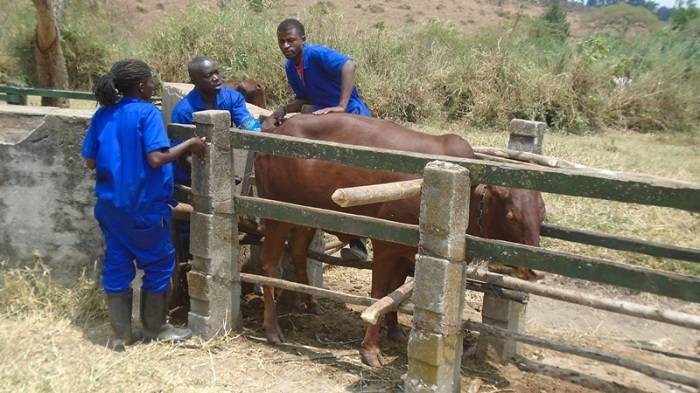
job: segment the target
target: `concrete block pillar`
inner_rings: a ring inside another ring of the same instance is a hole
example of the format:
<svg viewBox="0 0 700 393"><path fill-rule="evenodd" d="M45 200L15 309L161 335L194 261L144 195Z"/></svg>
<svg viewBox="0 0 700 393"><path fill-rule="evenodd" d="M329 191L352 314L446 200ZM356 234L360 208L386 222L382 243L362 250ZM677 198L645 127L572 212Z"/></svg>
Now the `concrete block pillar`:
<svg viewBox="0 0 700 393"><path fill-rule="evenodd" d="M543 140L546 129L547 128L546 123L540 122L517 119L513 119L509 125L509 130L510 136L508 145L508 149L533 153L542 154L543 150Z"/></svg>
<svg viewBox="0 0 700 393"><path fill-rule="evenodd" d="M470 186L468 169L453 164L436 161L428 164L425 169L420 212L420 240L415 272L413 328L409 336L408 351L408 373L404 388L408 392L460 392L460 368L463 340L461 325L466 281L465 244L465 234L468 222Z"/></svg>
<svg viewBox="0 0 700 393"><path fill-rule="evenodd" d="M523 332L525 316L527 303L499 297L493 293L485 293L482 310L482 322L491 325L509 330L513 332ZM513 119L509 126L510 136L508 149L541 154L543 149L543 140L546 129L546 123L517 119ZM517 354L518 344L515 340L498 338L486 335L481 335L477 343L476 356L477 360L482 361L489 359L502 363L506 362L511 359Z"/></svg>
<svg viewBox="0 0 700 393"><path fill-rule="evenodd" d="M514 332L519 333L524 331L525 321L526 303L503 298L494 293L488 292L484 294L482 313L482 322L489 325L505 329ZM476 355L477 360L483 362L489 359L502 363L507 362L517 354L518 342L511 339L504 339L485 335L480 337L477 343Z"/></svg>
<svg viewBox="0 0 700 393"><path fill-rule="evenodd" d="M231 198L234 183L230 144L230 114L226 111L206 111L194 113L197 134L206 138L208 151L208 159L205 164L193 159L192 177L193 211L191 218L191 252L193 256L192 269L188 275L188 280L191 310L188 316L188 325L194 333L206 339L230 330L238 330L242 325L239 300L241 292L240 279L238 268L238 243L237 220L235 215L218 213L216 208Z"/></svg>

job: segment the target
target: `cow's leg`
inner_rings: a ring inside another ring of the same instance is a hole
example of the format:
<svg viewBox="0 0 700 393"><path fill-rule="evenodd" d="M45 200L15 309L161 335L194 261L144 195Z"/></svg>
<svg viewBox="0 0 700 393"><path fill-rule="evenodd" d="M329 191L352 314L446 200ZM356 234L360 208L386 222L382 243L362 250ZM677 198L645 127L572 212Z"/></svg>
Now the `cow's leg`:
<svg viewBox="0 0 700 393"><path fill-rule="evenodd" d="M276 275L277 266L284 250L285 243L287 236L293 225L288 223L272 220L266 220L265 225L265 238L260 252L259 261L263 275L267 277L274 278ZM285 340L278 322L274 293L274 287L265 285L263 288L264 292L264 320L263 324L266 332L266 337L269 343L276 345L280 344Z"/></svg>
<svg viewBox="0 0 700 393"><path fill-rule="evenodd" d="M314 228L295 226L292 230L292 234L288 242L298 282L305 285L309 285L307 266L307 261L308 249L316 233L316 229ZM323 309L317 302L313 296L309 294L304 294L302 298L306 306L307 311L312 314L319 315L323 313Z"/></svg>
<svg viewBox="0 0 700 393"><path fill-rule="evenodd" d="M373 252L374 254L372 272L371 297L377 299L384 297L389 293L390 284L398 266L399 260L396 254L389 248L385 242L377 241L373 240ZM379 336L380 328L380 324L369 324L363 341L364 347L362 354L362 359L365 364L374 367L381 367L386 363L381 353Z"/></svg>
<svg viewBox="0 0 700 393"><path fill-rule="evenodd" d="M390 278L391 278L389 285L388 293L390 293L397 289L405 283L410 271L410 261L403 258L399 258L399 262L397 264L395 272ZM387 327L387 333L388 337L396 341L405 342L409 339L406 334L400 326L398 320L398 313L394 311L395 312L390 312L385 315L385 320Z"/></svg>

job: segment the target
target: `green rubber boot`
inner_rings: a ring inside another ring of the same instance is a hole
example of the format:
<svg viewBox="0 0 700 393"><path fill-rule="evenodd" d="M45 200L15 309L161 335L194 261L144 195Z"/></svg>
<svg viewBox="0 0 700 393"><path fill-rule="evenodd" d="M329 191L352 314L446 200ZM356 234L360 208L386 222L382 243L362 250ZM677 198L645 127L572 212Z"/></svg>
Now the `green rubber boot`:
<svg viewBox="0 0 700 393"><path fill-rule="evenodd" d="M130 287L127 291L115 293L107 293L109 318L114 335L110 343L110 347L117 352L125 351L125 347L141 339L140 333L132 331L132 313L133 291Z"/></svg>
<svg viewBox="0 0 700 393"><path fill-rule="evenodd" d="M143 333L144 341L149 341L153 340L162 341L183 341L192 337L192 333L190 329L186 328L182 329L174 327L166 322L167 305L166 300L166 293L151 293L141 290L141 302L140 315L144 330Z"/></svg>

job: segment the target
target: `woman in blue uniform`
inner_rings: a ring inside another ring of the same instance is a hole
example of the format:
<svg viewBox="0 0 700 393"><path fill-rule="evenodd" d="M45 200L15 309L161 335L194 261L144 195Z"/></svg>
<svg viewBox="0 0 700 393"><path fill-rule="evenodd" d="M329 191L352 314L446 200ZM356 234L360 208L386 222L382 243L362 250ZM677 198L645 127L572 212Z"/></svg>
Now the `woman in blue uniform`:
<svg viewBox="0 0 700 393"><path fill-rule="evenodd" d="M110 322L115 335L111 345L115 350L122 351L125 346L140 338L140 334L133 334L131 324L132 289L130 285L135 276L137 268L144 271L140 312L145 340L184 340L191 337L191 330L175 328L166 322L166 293L175 264L175 257L170 234L171 207L176 204L173 198L173 176L171 162L188 150L202 161L207 158L204 138L194 137L171 149L160 110L149 102L155 88L152 73L147 63L137 60L123 60L114 64L109 72L97 80L93 91L100 106L93 116L82 147L82 152L88 168L96 170L96 203L94 214L104 234L106 247L102 273L102 285L107 295Z"/></svg>

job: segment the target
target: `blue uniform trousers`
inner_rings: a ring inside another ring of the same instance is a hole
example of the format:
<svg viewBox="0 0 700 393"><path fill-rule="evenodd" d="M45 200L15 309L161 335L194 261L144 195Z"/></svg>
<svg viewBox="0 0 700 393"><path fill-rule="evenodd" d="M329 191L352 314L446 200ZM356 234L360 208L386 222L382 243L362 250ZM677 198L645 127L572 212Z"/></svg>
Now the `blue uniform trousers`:
<svg viewBox="0 0 700 393"><path fill-rule="evenodd" d="M172 209L164 202L161 207L144 212L126 212L121 209L116 209L108 202L98 201L95 207L94 214L104 234L106 248L102 272L102 284L106 293L113 293L126 291L136 275L136 268L144 271L142 288L151 293L162 293L166 291L175 265L175 251L171 241L170 223L172 215Z"/></svg>

